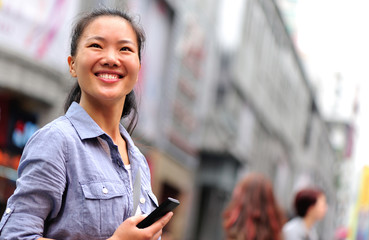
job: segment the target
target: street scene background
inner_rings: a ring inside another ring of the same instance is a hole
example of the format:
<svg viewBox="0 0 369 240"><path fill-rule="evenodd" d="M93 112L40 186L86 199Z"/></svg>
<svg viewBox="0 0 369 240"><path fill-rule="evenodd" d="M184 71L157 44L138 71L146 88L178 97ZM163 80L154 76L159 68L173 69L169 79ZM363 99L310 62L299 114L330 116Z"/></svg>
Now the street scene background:
<svg viewBox="0 0 369 240"><path fill-rule="evenodd" d="M368 100L368 47L369 37L365 25L369 20L365 15L369 7L366 1L300 0L143 0L0 0L0 211L4 211L7 199L15 191L18 163L26 142L35 131L62 114L64 101L70 88L76 80L69 76L67 61L71 28L81 14L95 8L109 7L129 10L144 27L147 39L143 55L139 81L135 89L139 102L139 121L133 136L138 146L146 157L151 170L153 190L160 202L169 196L180 200L181 204L175 211L174 217L166 228L164 239L192 240L223 239L222 214L238 179L248 172L261 172L272 181L277 199L288 218L294 217L292 202L294 194L304 186L316 186L323 189L327 197L329 209L323 221L317 225L320 239L335 239L336 232L347 232L347 239L369 239L369 171L366 147L368 132L368 111L365 107Z"/></svg>

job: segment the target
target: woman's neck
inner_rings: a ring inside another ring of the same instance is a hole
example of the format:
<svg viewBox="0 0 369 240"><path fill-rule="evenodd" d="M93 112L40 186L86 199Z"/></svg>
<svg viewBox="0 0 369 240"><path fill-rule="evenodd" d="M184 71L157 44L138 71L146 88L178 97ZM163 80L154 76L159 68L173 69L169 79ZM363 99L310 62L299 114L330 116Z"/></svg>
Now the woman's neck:
<svg viewBox="0 0 369 240"><path fill-rule="evenodd" d="M121 137L119 128L124 102L119 104L103 105L96 104L96 103L92 104L88 101L84 101L81 98L80 104L90 116L99 126L101 129L111 137L114 143L117 143L119 138Z"/></svg>
<svg viewBox="0 0 369 240"><path fill-rule="evenodd" d="M309 231L311 230L316 221L312 216L308 215L304 217L303 220L305 225Z"/></svg>

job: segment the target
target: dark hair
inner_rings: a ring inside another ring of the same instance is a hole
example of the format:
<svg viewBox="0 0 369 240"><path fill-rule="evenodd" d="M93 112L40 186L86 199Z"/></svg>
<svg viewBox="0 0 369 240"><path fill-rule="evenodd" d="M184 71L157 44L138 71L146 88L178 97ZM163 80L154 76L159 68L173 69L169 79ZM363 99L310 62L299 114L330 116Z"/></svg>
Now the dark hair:
<svg viewBox="0 0 369 240"><path fill-rule="evenodd" d="M97 9L80 18L74 27L72 31L71 46L71 56L76 56L79 41L83 33L86 28L91 22L99 17L104 16L113 16L120 17L124 19L129 22L133 29L135 33L137 38L138 50L138 56L141 63L141 53L144 46L145 39L145 35L143 30L139 24L128 14L117 9L111 9L103 8L101 9ZM137 104L135 94L133 89L126 97L124 106L121 117L122 118L129 116L132 112L131 120L126 130L131 134L136 126L138 118ZM64 107L64 111L66 112L72 103L74 101L79 103L81 96L81 90L77 81L69 93L66 100Z"/></svg>
<svg viewBox="0 0 369 240"><path fill-rule="evenodd" d="M300 190L295 196L294 205L296 212L297 215L301 217L305 217L310 207L316 204L317 200L320 196L324 194L320 189L312 188L307 188Z"/></svg>
<svg viewBox="0 0 369 240"><path fill-rule="evenodd" d="M252 173L247 175L238 183L233 192L232 198L223 215L223 225L228 239L259 240L282 240L282 227L285 222L285 218L275 199L273 189L271 182L262 175L257 173Z"/></svg>

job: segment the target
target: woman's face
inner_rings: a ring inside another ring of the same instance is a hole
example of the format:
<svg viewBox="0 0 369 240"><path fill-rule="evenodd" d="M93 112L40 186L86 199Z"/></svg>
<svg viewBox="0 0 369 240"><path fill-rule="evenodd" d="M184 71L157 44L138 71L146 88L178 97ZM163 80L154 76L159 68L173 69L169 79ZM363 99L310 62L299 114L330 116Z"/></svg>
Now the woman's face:
<svg viewBox="0 0 369 240"><path fill-rule="evenodd" d="M320 220L323 219L326 214L328 207L324 193L317 198L317 201L314 206L311 207L311 212L314 216L316 220Z"/></svg>
<svg viewBox="0 0 369 240"><path fill-rule="evenodd" d="M138 74L140 67L140 63L138 53L138 47L136 35L130 23L121 17L113 16L100 16L92 21L84 30L79 40L75 57L68 57L68 61L71 75L77 78L82 91L81 98L81 103L87 101L91 103L96 102L102 104L110 102L118 102L124 100L126 95L132 90L138 79Z"/></svg>

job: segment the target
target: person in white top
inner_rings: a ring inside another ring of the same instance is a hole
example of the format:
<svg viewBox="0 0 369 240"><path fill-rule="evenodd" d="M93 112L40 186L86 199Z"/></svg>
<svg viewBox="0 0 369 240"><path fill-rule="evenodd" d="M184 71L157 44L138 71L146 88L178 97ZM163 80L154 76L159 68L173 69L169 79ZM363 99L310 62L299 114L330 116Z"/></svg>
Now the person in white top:
<svg viewBox="0 0 369 240"><path fill-rule="evenodd" d="M315 223L324 218L327 211L327 204L325 194L321 190L314 188L307 188L299 191L295 196L294 205L297 216L285 224L283 228L283 234L285 240L319 240L318 235L314 227Z"/></svg>

